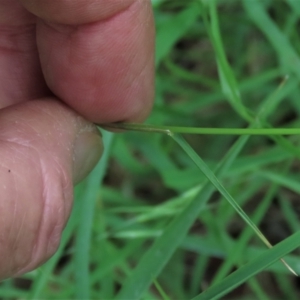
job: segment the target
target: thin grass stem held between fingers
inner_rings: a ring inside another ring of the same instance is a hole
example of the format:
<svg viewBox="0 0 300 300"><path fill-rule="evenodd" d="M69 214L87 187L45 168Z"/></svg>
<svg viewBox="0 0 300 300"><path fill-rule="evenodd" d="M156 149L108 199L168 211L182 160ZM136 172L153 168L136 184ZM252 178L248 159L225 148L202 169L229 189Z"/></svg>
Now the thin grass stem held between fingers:
<svg viewBox="0 0 300 300"><path fill-rule="evenodd" d="M160 133L164 133L168 135L172 135L176 133L183 134L190 134L213 135L250 135L265 136L263 135L271 136L294 135L300 135L300 128L206 128L190 127L168 126L162 126L146 124L126 123L111 123L109 124L96 124L104 129L117 129L126 130L147 132Z"/></svg>

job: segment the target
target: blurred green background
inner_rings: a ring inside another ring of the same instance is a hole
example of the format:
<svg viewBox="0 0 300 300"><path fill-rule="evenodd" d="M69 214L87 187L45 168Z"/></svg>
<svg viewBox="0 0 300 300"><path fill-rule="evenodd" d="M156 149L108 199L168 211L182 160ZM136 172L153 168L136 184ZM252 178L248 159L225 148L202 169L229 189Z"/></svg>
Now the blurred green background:
<svg viewBox="0 0 300 300"><path fill-rule="evenodd" d="M300 253L295 248L300 245L299 236L288 237L299 230L300 196L300 143L299 136L261 136L245 137L213 135L184 135L187 141L213 171L221 162L224 169L215 173L228 192L258 226L272 244L281 244L271 253L213 186L205 181L205 177L189 157L170 137L158 133L129 132L116 135L103 131L105 150L102 160L90 176L75 189L74 210L64 233L60 249L54 257L42 267L19 278L7 280L0 284L0 299L191 299L197 296L197 299L300 299L300 281L280 262L271 263L271 258L287 254L286 261L300 275ZM156 53L156 98L153 112L146 122L150 124L194 127L245 128L249 126L299 128L300 100L300 2L296 0L152 0L157 30ZM224 278L238 269L236 277Z"/></svg>

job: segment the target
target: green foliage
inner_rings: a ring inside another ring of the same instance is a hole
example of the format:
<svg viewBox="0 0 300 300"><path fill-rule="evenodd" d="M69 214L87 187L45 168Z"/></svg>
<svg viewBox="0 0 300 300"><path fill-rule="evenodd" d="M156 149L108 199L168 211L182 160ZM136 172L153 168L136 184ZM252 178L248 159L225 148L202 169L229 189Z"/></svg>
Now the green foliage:
<svg viewBox="0 0 300 300"><path fill-rule="evenodd" d="M0 286L0 298L7 299L252 299L300 299L295 277L279 259L283 258L300 275L299 252L300 240L299 231L299 168L300 148L299 142L300 88L300 39L297 31L300 21L300 7L297 1L237 0L224 1L220 0L152 0L157 28L156 61L156 99L154 109L147 122L154 131L145 126L127 128L141 131L130 131L120 134L113 134L103 131L105 150L102 160L90 176L75 189L74 208L57 253L42 267L17 279L6 280ZM174 125L181 133L186 127L184 138L167 130ZM268 250L255 233L267 243L266 239L275 246ZM207 134L189 135L193 131ZM206 128L215 128L211 131L204 132ZM239 137L227 134L244 134Z"/></svg>

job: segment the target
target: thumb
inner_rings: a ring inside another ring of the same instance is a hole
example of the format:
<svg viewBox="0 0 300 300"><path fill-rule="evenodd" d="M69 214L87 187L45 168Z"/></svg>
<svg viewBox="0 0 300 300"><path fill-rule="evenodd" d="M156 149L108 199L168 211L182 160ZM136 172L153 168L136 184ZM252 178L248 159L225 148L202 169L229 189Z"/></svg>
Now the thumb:
<svg viewBox="0 0 300 300"><path fill-rule="evenodd" d="M1 159L0 168L0 193L0 279L26 272L36 267L54 254L59 244L61 234L70 213L72 202L73 183L79 181L89 172L100 157L102 150L102 144L100 136L96 128L62 104L52 99L43 99L43 101L33 101L9 107L0 111L0 155Z"/></svg>

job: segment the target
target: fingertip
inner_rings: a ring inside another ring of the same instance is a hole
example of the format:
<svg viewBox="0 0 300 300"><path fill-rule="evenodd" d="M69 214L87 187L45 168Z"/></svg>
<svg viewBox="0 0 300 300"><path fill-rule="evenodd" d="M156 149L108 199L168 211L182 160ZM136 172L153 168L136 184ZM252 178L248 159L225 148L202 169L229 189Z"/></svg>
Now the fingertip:
<svg viewBox="0 0 300 300"><path fill-rule="evenodd" d="M1 195L0 202L0 234L1 238L0 257L4 258L0 270L0 279L6 278L32 270L52 256L59 245L61 235L70 213L73 199L73 182L82 179L101 155L102 148L101 139L93 124L89 123L66 106L52 98L23 103L0 110L0 155L2 159L0 166ZM89 158L89 148L93 153L94 158ZM77 147L81 147L80 154ZM79 146L78 143L86 143ZM74 171L80 173L74 175ZM77 169L81 166L82 170Z"/></svg>
<svg viewBox="0 0 300 300"><path fill-rule="evenodd" d="M51 90L61 99L71 107L92 122L104 123L125 121L130 122L142 122L149 114L153 105L154 95L154 49L155 31L152 10L150 0L136 1L127 9L112 18L77 27L39 22L37 30L37 39L41 62L46 81Z"/></svg>
<svg viewBox="0 0 300 300"><path fill-rule="evenodd" d="M137 0L75 0L77 1L69 0L20 0L24 7L32 13L40 18L50 22L69 25L78 25L90 23L106 19L122 11Z"/></svg>

